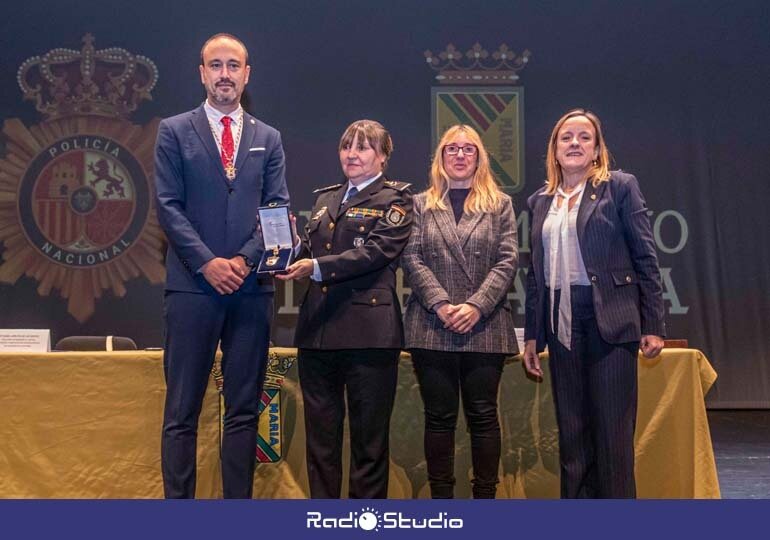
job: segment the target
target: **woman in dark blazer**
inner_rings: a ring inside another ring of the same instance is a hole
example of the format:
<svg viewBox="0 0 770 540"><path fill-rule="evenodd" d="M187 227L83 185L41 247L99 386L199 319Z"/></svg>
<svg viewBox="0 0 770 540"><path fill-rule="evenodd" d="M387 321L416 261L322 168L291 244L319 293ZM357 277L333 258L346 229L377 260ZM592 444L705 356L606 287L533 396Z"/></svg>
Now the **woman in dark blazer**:
<svg viewBox="0 0 770 540"><path fill-rule="evenodd" d="M632 498L636 496L634 476L634 434L637 405L637 352L640 348L646 357L656 357L662 349L665 332L661 279L646 205L635 176L618 171L609 171L609 155L597 115L580 108L566 113L555 125L549 141L546 160L547 184L528 199L531 221L530 237L531 255L527 280L524 367L531 376L543 376L537 353L548 346L550 370L559 434L562 498Z"/></svg>
<svg viewBox="0 0 770 540"><path fill-rule="evenodd" d="M431 169L430 188L415 197L412 234L402 257L402 265L412 293L408 300L404 319L406 346L411 353L425 408L425 453L432 498L452 498L454 483L454 441L460 394L470 432L473 469L472 489L474 498L495 498L500 454L500 429L497 412L498 390L505 356L518 353L510 305L506 296L516 271L518 256L516 222L510 198L501 192L491 173L488 155L478 134L468 125L456 125L446 131L436 149Z"/></svg>
<svg viewBox="0 0 770 540"><path fill-rule="evenodd" d="M298 259L280 279L312 278L300 308L295 337L298 354L299 377L304 401L307 463L311 498L339 498L341 493L343 430L346 407L349 415L351 457L349 483L349 498L386 498L388 489L389 457L389 425L396 391L398 362L403 343L402 321L395 276L399 256L407 242L411 228L412 197L407 183L386 179L384 170L393 147L390 135L380 123L370 120L359 120L348 126L339 143L340 162L346 178L344 182L316 190L317 197Z"/></svg>

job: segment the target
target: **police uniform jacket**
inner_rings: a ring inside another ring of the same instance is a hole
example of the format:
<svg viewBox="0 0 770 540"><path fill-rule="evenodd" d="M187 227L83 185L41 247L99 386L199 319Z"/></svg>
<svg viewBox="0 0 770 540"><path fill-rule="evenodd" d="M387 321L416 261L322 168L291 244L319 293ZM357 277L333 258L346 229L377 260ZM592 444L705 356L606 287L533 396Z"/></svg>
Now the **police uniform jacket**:
<svg viewBox="0 0 770 540"><path fill-rule="evenodd" d="M311 257L318 261L323 282L312 281L301 303L294 343L300 348L330 350L341 349L404 348L400 303L396 293L396 272L399 258L409 238L412 218L412 196L407 183L388 180L384 175L340 205L349 186L347 182L315 190L318 196L304 234L301 257Z"/></svg>

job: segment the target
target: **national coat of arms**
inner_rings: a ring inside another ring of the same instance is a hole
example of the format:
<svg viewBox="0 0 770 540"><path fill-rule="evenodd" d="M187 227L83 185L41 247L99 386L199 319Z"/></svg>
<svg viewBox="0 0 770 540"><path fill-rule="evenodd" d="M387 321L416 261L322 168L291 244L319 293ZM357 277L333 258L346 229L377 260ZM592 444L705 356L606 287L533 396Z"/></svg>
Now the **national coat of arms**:
<svg viewBox="0 0 770 540"><path fill-rule="evenodd" d="M142 100L149 99L159 74L152 60L116 47L96 51L91 34L85 35L81 51L59 48L26 60L18 70L17 80L25 98L33 101L43 121L28 127L20 119L6 119L2 131L6 139L6 155L0 161L0 241L4 246L0 268L0 283L15 284L24 274L38 282L37 292L45 297L55 290L68 301L68 312L82 323L93 315L96 301L107 289L120 298L126 294L125 282L142 276L153 284L163 283L165 272L163 261L164 237L152 209L153 148L159 119L142 126L131 123L128 118Z"/></svg>

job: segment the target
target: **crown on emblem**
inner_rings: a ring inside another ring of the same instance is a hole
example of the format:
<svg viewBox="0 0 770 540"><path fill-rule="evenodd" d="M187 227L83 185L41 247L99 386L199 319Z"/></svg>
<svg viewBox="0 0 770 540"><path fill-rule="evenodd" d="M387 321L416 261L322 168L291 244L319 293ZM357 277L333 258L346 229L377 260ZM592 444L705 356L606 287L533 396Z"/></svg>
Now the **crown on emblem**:
<svg viewBox="0 0 770 540"><path fill-rule="evenodd" d="M148 57L133 54L121 48L113 47L96 51L93 45L94 39L89 32L82 39L84 45L80 51L62 48L56 48L42 55L29 58L19 67L17 81L26 99L35 101L36 107L48 120L80 114L114 117L126 117L135 110L142 99L151 99L151 92L158 78L158 69Z"/></svg>
<svg viewBox="0 0 770 540"><path fill-rule="evenodd" d="M435 78L442 84L517 84L519 77L517 73L525 67L531 56L531 52L527 49L520 55L509 49L507 45L503 44L491 55L477 42L473 47L464 54L455 48L454 44L449 44L444 51L435 56L430 50L425 50L424 55L429 66L438 73Z"/></svg>

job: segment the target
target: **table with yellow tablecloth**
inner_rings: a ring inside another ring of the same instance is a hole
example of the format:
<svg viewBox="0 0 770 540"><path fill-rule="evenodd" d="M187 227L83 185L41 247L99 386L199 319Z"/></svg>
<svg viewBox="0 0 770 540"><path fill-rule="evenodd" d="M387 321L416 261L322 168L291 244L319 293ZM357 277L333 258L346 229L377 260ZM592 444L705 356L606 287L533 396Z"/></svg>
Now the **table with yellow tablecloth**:
<svg viewBox="0 0 770 540"><path fill-rule="evenodd" d="M161 498L160 439L164 393L162 353L154 351L27 354L0 352L0 498ZM717 377L702 352L688 349L668 349L654 360L639 358L639 406L636 435L636 471L638 496L646 498L719 498L718 481L703 397ZM559 491L557 434L549 380L536 384L525 377L517 361L507 364L500 389L500 412L503 440L498 497L557 498ZM391 498L427 497L429 493L422 447L422 405L410 361L403 355L391 431ZM257 465L254 497L305 498L308 492L304 458L302 400L294 366L281 376L281 461ZM219 444L220 403L213 375L202 408L198 438L198 497L220 497ZM470 497L470 444L461 419L456 445L457 497ZM296 353L293 349L273 348L272 359L288 367Z"/></svg>

